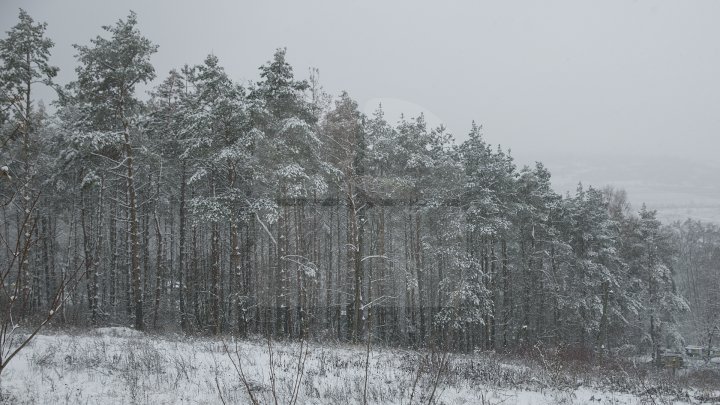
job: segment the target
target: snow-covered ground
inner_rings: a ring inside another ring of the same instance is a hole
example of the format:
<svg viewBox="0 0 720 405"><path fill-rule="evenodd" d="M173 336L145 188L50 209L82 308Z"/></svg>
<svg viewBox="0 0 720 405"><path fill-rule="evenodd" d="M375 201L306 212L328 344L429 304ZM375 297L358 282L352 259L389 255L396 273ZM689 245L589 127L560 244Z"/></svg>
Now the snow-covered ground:
<svg viewBox="0 0 720 405"><path fill-rule="evenodd" d="M347 404L364 403L366 349L361 346L309 344L269 342L259 339L235 343L229 339L197 339L149 336L126 328L103 328L78 334L50 334L38 336L11 364L2 377L2 392L14 404L249 404L248 388L261 404L291 404L295 395L297 404ZM368 403L377 404L461 404L587 404L704 403L698 396L717 397L720 392L691 388L678 388L667 379L643 376L646 372L625 370L591 375L586 372L570 372L564 363L542 360L516 360L491 354L453 355L374 347L371 351L366 392ZM306 361L302 364L301 353L306 353Z"/></svg>

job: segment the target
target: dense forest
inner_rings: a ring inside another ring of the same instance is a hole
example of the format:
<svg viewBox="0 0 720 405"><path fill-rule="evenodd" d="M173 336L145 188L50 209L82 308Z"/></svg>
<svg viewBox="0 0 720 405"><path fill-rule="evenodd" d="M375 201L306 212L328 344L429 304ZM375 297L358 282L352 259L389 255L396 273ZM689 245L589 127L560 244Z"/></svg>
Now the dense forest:
<svg viewBox="0 0 720 405"><path fill-rule="evenodd" d="M180 67L158 78L150 59L159 48L138 31L135 13L108 26L87 44L75 46L77 62L75 81L57 84L46 27L21 10L18 22L0 41L0 208L0 249L2 342L15 327L47 324L88 326L131 325L138 329L203 334L265 335L277 338L375 342L406 346L441 346L454 350L513 350L537 344L573 346L601 353L651 353L692 343L711 345L720 332L720 226L692 221L663 225L652 209L632 209L624 190L578 186L575 192L559 196L551 186L551 174L542 164L518 168L509 151L485 142L482 127L473 123L460 144L442 127L430 129L422 116L387 123L381 106L367 117L347 92L333 98L322 89L317 69L298 79L281 48L260 68L256 82L236 83L212 54L199 64ZM58 95L50 114L34 96L41 85L54 88ZM148 96L137 89L154 85Z"/></svg>

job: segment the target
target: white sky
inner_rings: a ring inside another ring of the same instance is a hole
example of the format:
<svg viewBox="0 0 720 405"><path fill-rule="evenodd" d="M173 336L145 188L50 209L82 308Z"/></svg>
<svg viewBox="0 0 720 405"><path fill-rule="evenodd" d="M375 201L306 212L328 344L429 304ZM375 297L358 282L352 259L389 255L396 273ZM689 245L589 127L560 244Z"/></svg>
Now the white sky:
<svg viewBox="0 0 720 405"><path fill-rule="evenodd" d="M56 42L52 61L62 69L59 82L71 81L75 64L73 43L87 44L105 26L125 17L130 9L138 13L140 30L160 47L153 61L161 78L172 68L201 62L210 51L218 56L228 72L238 80L257 80L257 67L269 59L276 48L286 46L297 76L306 78L308 67L319 67L321 83L334 95L345 89L369 112L381 100L391 116L403 111L411 115L423 110L435 122L442 122L462 141L473 119L484 126L487 140L511 149L520 163L537 160L548 162L603 156L670 157L716 163L720 140L720 1L603 0L439 2L397 1L265 1L248 4L238 1L196 1L0 0L0 30L4 32L16 22L18 6L25 8L36 20L49 22L47 34Z"/></svg>

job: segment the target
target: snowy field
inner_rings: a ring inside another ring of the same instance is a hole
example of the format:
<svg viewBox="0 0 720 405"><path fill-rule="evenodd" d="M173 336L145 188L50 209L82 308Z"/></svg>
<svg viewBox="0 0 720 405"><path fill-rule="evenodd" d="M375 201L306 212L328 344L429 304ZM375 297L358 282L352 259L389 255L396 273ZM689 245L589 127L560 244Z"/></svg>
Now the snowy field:
<svg viewBox="0 0 720 405"><path fill-rule="evenodd" d="M471 355L452 355L375 347L370 351L367 384L365 389L366 348L362 346L332 345L268 342L260 339L240 342L236 345L231 340L174 338L149 336L125 328L106 328L74 335L58 334L40 336L12 362L2 380L3 395L14 404L251 404L248 389L259 404L362 404L364 391L369 404L576 404L709 403L720 394L713 386L690 388L686 377L671 378L666 371L651 375L643 367L621 368L599 372L587 367L577 369L543 356L537 356L532 360L519 360L483 353Z"/></svg>

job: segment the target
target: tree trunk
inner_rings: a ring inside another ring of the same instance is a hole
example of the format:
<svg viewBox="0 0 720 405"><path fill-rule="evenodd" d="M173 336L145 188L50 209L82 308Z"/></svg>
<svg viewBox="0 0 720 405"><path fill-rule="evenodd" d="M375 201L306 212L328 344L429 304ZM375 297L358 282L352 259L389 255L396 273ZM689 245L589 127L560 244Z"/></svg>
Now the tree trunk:
<svg viewBox="0 0 720 405"><path fill-rule="evenodd" d="M422 345L425 343L425 332L426 324L424 302L425 294L426 296L424 281L424 272L422 258L421 225L421 216L419 211L416 211L415 216L414 254L417 283L418 297L419 333L419 344Z"/></svg>
<svg viewBox="0 0 720 405"><path fill-rule="evenodd" d="M186 181L186 162L182 159L181 166L181 175L179 209L179 244L178 267L178 280L179 286L178 293L180 316L180 325L183 332L188 331L186 301L187 293L185 276L186 236Z"/></svg>
<svg viewBox="0 0 720 405"><path fill-rule="evenodd" d="M134 171L132 146L130 140L130 131L129 122L123 110L122 115L124 142L124 150L125 154L127 171L126 176L130 229L130 256L134 310L134 325L137 330L144 330L143 297L143 293L141 281L140 256L140 248L138 218L135 186L134 179Z"/></svg>
<svg viewBox="0 0 720 405"><path fill-rule="evenodd" d="M158 217L157 209L156 207L155 215L156 245L156 269L155 290L153 318L153 328L157 329L157 323L159 311L160 309L161 295L163 284L163 240Z"/></svg>
<svg viewBox="0 0 720 405"><path fill-rule="evenodd" d="M510 319L512 315L512 302L510 280L509 267L508 265L507 242L504 236L501 241L502 267L503 291L503 348L507 349L508 343L509 327Z"/></svg>
<svg viewBox="0 0 720 405"><path fill-rule="evenodd" d="M352 342L357 344L362 328L362 292L361 294L363 279L362 269L361 234L362 225L360 222L362 219L359 214L359 210L358 203L355 198L353 184L347 185L348 212L349 216L350 261L352 265L353 273L353 305Z"/></svg>
<svg viewBox="0 0 720 405"><path fill-rule="evenodd" d="M91 314L90 323L93 326L97 325L97 306L96 299L97 295L95 290L96 272L95 266L93 264L93 258L90 243L91 236L88 231L86 199L85 187L81 186L80 191L81 207L81 211L80 215L82 232L84 259L85 275L87 280L87 290L89 309Z"/></svg>
<svg viewBox="0 0 720 405"><path fill-rule="evenodd" d="M216 221L212 223L211 238L211 311L212 333L216 335L220 334L221 328L220 301L220 246L218 225Z"/></svg>
<svg viewBox="0 0 720 405"><path fill-rule="evenodd" d="M606 348L607 340L608 316L609 283L608 281L603 281L601 286L602 290L602 313L599 327L599 331L597 341L597 345L600 350L601 356Z"/></svg>

